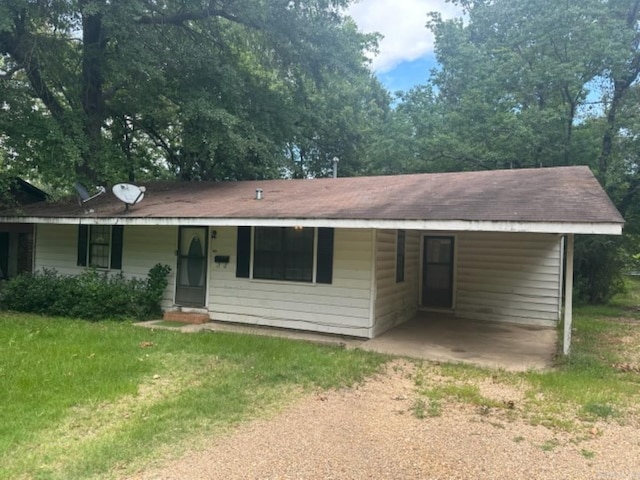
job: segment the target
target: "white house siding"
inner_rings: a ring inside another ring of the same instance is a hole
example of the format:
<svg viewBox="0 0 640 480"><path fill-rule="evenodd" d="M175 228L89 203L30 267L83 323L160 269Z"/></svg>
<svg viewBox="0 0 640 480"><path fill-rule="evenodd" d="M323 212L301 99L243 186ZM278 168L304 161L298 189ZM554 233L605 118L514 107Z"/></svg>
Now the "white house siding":
<svg viewBox="0 0 640 480"><path fill-rule="evenodd" d="M456 235L456 275L455 312L457 316L475 319L539 325L555 325L558 320L558 307L560 291L561 253L560 236L551 234L465 233Z"/></svg>
<svg viewBox="0 0 640 480"><path fill-rule="evenodd" d="M169 278L169 284L163 296L162 306L166 308L173 304L175 285L177 226L125 226L123 232L123 246L122 273L129 278L135 277L146 278L149 269L158 263L167 264L172 268ZM45 268L55 269L62 274L80 274L86 267L77 267L77 252L78 230L77 225L57 225L41 224L37 226L36 237L35 271Z"/></svg>
<svg viewBox="0 0 640 480"><path fill-rule="evenodd" d="M237 229L233 227L216 228L216 238L211 240L208 308L212 319L217 320L364 337L371 337L371 322L370 313L372 270L371 262L373 239L372 231L364 229L336 229L334 239L333 276L331 284L321 284L259 280L236 278L236 245ZM230 256L229 264L215 264L214 255Z"/></svg>
<svg viewBox="0 0 640 480"><path fill-rule="evenodd" d="M167 308L173 305L175 293L176 256L178 228L174 226L125 226L123 232L123 248L122 271L126 276L132 277L145 278L152 267L159 263L171 266L171 271L168 277L168 285L163 295L162 307Z"/></svg>
<svg viewBox="0 0 640 480"><path fill-rule="evenodd" d="M374 337L394 326L411 319L416 313L418 306L418 297L420 262L420 232L407 230L405 241L405 276L403 282L396 282L396 266L397 230L378 230L376 234L375 277L376 294L375 303L375 316Z"/></svg>
<svg viewBox="0 0 640 480"><path fill-rule="evenodd" d="M77 249L78 227L74 225L55 225L41 224L36 226L36 241L34 265L34 270L38 271L44 268L53 269L57 270L60 274L78 274L84 269L76 266L77 260Z"/></svg>

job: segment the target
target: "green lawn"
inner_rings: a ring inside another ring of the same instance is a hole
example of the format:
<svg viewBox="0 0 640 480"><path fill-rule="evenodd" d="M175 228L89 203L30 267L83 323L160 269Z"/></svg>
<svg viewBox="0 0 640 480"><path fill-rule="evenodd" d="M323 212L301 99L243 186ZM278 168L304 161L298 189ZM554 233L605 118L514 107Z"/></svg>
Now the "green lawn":
<svg viewBox="0 0 640 480"><path fill-rule="evenodd" d="M467 365L437 364L422 363L416 375L415 381L419 400L434 409L445 400L455 401L475 405L482 409L489 409L509 420L522 419L530 423L568 431L578 431L592 428L593 420L617 421L621 423L640 422L640 279L627 279L627 292L618 296L607 306L578 306L574 310L572 350L568 358L558 354L555 368L549 371L516 373L484 369ZM524 397L513 403L498 402L481 394L479 383L487 378L494 384L515 388L519 392L524 392ZM436 376L440 379L437 383L430 381ZM562 338L562 324L559 333Z"/></svg>
<svg viewBox="0 0 640 480"><path fill-rule="evenodd" d="M280 339L222 333L183 334L176 331L143 329L127 323L93 323L67 319L0 313L0 478L72 479L77 478L106 478L137 469L156 458L166 458L203 443L208 436L222 432L242 420L275 412L306 391L351 385L378 370L388 357L363 352ZM640 400L640 281L629 280L629 290L605 307L576 307L574 318L574 339L572 353L568 358L559 357L556 369L544 372L510 373L461 365L419 362L415 376L416 398L411 410L417 418L437 417L451 401L478 406L480 412L489 412L496 422L521 420L567 431L576 431L576 438L596 420L624 422L638 421ZM489 398L482 394L481 384L488 381L525 393L514 404Z"/></svg>
<svg viewBox="0 0 640 480"><path fill-rule="evenodd" d="M265 414L285 405L303 392L313 388L343 387L358 382L378 369L386 358L379 355L281 339L218 333L185 334L172 331L143 329L127 323L92 323L67 319L0 313L0 478L64 479L106 477L135 467L144 461L169 454L175 454L196 444L208 434L219 432L244 419Z"/></svg>

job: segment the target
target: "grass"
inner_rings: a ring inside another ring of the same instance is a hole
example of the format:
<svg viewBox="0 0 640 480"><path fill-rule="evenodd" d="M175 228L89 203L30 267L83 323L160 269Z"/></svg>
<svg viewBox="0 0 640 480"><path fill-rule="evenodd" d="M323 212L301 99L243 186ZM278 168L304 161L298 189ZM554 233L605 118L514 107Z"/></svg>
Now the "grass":
<svg viewBox="0 0 640 480"><path fill-rule="evenodd" d="M546 401L577 406L578 411L585 420L623 416L628 413L632 413L632 409L640 400L640 377L637 373L620 371L619 365L638 364L640 358L638 354L640 343L640 282L636 279L628 279L627 284L627 292L618 296L607 306L582 306L574 309L574 335L571 354L565 358L559 358L557 369L550 372L530 373L525 377L533 386L532 392L538 390L544 393Z"/></svg>
<svg viewBox="0 0 640 480"><path fill-rule="evenodd" d="M107 478L116 471L132 471L151 459L165 455L176 455L208 435L221 432L240 421L274 411L303 392L313 389L337 388L354 384L379 369L386 357L370 353L280 339L211 332L186 335L175 331L142 329L126 323L91 323L60 318L47 318L0 313L0 425L0 478Z"/></svg>
<svg viewBox="0 0 640 480"><path fill-rule="evenodd" d="M580 306L575 308L572 351L568 357L558 356L556 368L548 371L534 371L523 373L511 373L458 364L421 364L414 376L416 390L425 398L466 404L477 408L478 412L495 412L509 419L522 418L532 424L541 424L554 429L569 431L582 428L589 429L595 420L627 422L640 417L640 305L640 279L627 279L627 292L618 296L607 306ZM513 403L501 401L483 396L478 386L483 381L489 381L500 386L526 392L523 399ZM429 378L438 378L435 382Z"/></svg>
<svg viewBox="0 0 640 480"><path fill-rule="evenodd" d="M587 459L591 459L595 457L595 452L585 449L581 449L581 453L583 457Z"/></svg>
<svg viewBox="0 0 640 480"><path fill-rule="evenodd" d="M155 458L174 456L246 419L271 413L309 389L337 388L354 384L379 369L388 358L370 353L280 339L208 332L188 335L174 331L141 329L126 323L89 323L75 320L0 313L0 478L68 479L79 478L107 478L122 472L132 472ZM470 405L491 424L503 428L503 422L518 419L560 430L591 429L595 420L627 422L640 417L640 376L634 368L640 365L640 281L629 279L629 290L605 307L579 307L575 309L573 350L568 358L559 358L556 369L542 372L510 373L465 365L418 363L413 377L417 394L410 409L417 418L438 417L449 403ZM510 403L492 397L480 387L488 384L524 394ZM549 452L559 445L552 439L539 447ZM583 449L584 459L595 454ZM514 442L524 441L524 437L516 436Z"/></svg>
<svg viewBox="0 0 640 480"><path fill-rule="evenodd" d="M559 446L559 442L555 439L551 439L543 443L540 447L543 451L548 452L552 451L557 447Z"/></svg>

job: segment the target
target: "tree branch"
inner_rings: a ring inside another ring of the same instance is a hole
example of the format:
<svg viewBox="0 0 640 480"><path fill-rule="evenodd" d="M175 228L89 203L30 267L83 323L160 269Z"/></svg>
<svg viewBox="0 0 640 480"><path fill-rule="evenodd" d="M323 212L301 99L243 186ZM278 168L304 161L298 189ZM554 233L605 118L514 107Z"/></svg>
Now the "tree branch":
<svg viewBox="0 0 640 480"><path fill-rule="evenodd" d="M139 122L134 121L134 125L136 123L139 125L140 129L146 133L154 144L156 146L164 150L170 160L172 160L175 165L179 160L174 150L157 130L150 125L143 121Z"/></svg>
<svg viewBox="0 0 640 480"><path fill-rule="evenodd" d="M166 15L164 14L153 13L150 15L141 17L136 20L136 23L144 25L155 25L162 24L167 25L180 26L186 22L191 21L202 20L215 17L223 18L232 22L248 26L257 29L261 28L259 25L246 19L240 19L236 16L228 12L221 9L211 8L207 8L202 10L175 13Z"/></svg>
<svg viewBox="0 0 640 480"><path fill-rule="evenodd" d="M23 33L22 38L17 38L7 32L0 32L0 47L16 62L16 66L24 70L30 83L36 94L44 104L54 118L62 124L62 120L65 110L53 93L46 84L42 76L40 66L38 60L28 51L24 48L27 42L25 42L27 34ZM18 31L22 30L19 27Z"/></svg>

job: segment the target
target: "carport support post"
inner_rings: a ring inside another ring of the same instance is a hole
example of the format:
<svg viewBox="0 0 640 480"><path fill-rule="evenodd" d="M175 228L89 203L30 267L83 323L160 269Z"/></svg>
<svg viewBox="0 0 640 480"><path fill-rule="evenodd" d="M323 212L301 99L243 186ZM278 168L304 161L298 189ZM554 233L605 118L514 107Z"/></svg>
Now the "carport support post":
<svg viewBox="0 0 640 480"><path fill-rule="evenodd" d="M563 347L563 354L568 355L570 351L571 341L572 317L572 306L573 284L573 268L574 246L574 234L567 234L566 251L566 261L565 284L564 326Z"/></svg>

